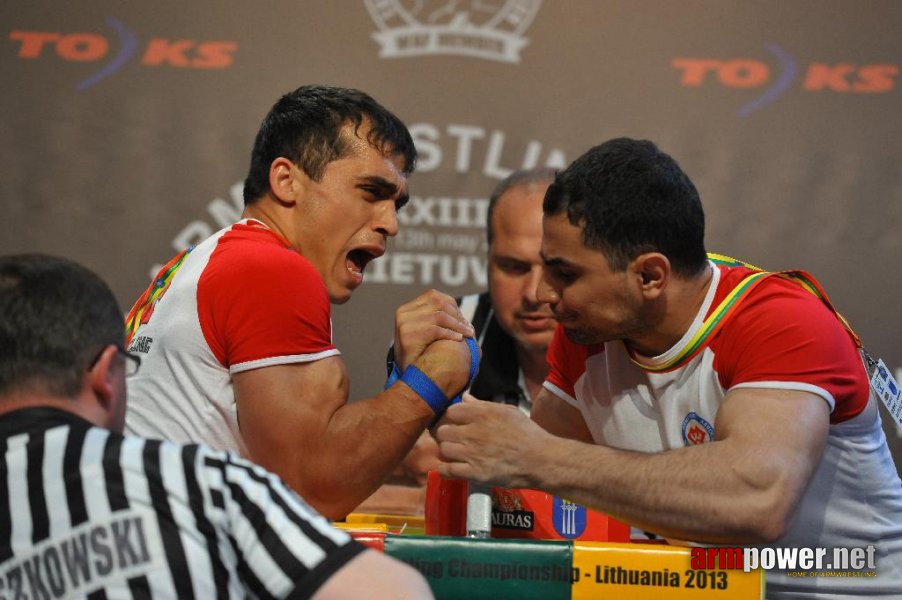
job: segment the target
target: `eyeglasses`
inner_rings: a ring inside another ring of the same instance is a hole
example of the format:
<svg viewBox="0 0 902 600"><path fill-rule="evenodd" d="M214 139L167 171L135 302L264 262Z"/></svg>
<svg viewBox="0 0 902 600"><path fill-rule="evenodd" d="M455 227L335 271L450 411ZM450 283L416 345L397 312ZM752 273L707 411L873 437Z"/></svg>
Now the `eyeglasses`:
<svg viewBox="0 0 902 600"><path fill-rule="evenodd" d="M137 374L141 365L141 357L133 353L128 352L124 348L117 346L117 352L126 359L125 366L126 376L131 377Z"/></svg>
<svg viewBox="0 0 902 600"><path fill-rule="evenodd" d="M141 364L141 358L137 355L129 352L117 344L116 348L117 353L125 358L125 368L126 376L129 377L136 375L140 368ZM90 369L94 367L106 349L106 347L104 347L91 362L89 368Z"/></svg>

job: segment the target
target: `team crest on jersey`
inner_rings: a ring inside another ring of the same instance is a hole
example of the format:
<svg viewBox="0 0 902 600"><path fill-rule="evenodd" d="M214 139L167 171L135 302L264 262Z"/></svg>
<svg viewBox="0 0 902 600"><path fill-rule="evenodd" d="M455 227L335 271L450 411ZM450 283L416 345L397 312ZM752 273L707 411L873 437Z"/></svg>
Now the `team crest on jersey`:
<svg viewBox="0 0 902 600"><path fill-rule="evenodd" d="M467 56L512 63L520 63L520 50L529 43L523 34L534 18L542 0L363 0L367 9L380 31L373 34L373 38L381 45L380 57L389 58L442 54Z"/></svg>
<svg viewBox="0 0 902 600"><path fill-rule="evenodd" d="M689 412L683 420L681 428L682 438L685 445L698 445L712 441L714 437L714 428L708 421L694 412Z"/></svg>
<svg viewBox="0 0 902 600"><path fill-rule="evenodd" d="M567 539L574 539L578 537L585 531L587 522L587 512L585 507L563 498L553 497L553 510L552 518L555 529L559 535Z"/></svg>

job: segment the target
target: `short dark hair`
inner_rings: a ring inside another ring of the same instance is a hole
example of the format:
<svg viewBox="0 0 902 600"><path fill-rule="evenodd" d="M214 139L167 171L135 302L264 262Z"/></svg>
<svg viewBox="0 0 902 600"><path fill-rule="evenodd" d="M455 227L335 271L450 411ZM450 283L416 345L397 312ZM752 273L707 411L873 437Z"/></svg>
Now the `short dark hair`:
<svg viewBox="0 0 902 600"><path fill-rule="evenodd" d="M487 242L490 246L493 239L492 218L497 202L501 196L511 189L516 187L527 186L534 183L547 182L553 181L558 171L550 167L536 167L538 168L516 170L499 182L493 191L489 199L487 214L486 231Z"/></svg>
<svg viewBox="0 0 902 600"><path fill-rule="evenodd" d="M570 224L583 226L583 245L600 250L616 271L623 271L632 259L646 252L657 251L668 257L676 274L684 276L696 275L705 267L707 258L704 245L704 214L697 190L692 182L675 161L650 141L618 138L592 148L559 174L546 193L543 209L545 216L555 216L565 210Z"/></svg>
<svg viewBox="0 0 902 600"><path fill-rule="evenodd" d="M86 372L97 355L109 344L123 345L124 327L122 314L110 289L99 277L89 270L69 260L36 254L0 257L0 396L16 391L38 391L60 397L72 397L78 394Z"/></svg>
<svg viewBox="0 0 902 600"><path fill-rule="evenodd" d="M354 89L308 85L286 94L274 105L264 119L257 134L252 152L249 172L244 185L244 205L252 204L270 190L269 169L275 158L284 157L295 163L313 180L319 181L327 164L347 154L350 146L341 134L346 124L353 124L355 133L365 122L370 127L366 141L381 152L403 157L404 163L403 174L410 175L415 167L417 153L408 129L398 118L365 93Z"/></svg>

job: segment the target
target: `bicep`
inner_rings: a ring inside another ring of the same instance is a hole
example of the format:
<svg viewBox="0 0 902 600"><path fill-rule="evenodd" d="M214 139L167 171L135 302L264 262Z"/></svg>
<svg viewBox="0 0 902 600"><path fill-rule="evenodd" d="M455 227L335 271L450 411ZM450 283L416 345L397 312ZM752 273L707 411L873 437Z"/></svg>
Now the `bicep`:
<svg viewBox="0 0 902 600"><path fill-rule="evenodd" d="M589 443L595 443L581 412L548 390L543 388L536 397L531 412L532 419L545 430L554 435Z"/></svg>
<svg viewBox="0 0 902 600"><path fill-rule="evenodd" d="M312 362L274 366L238 373L232 376L240 430L251 460L278 474L297 490L305 457L322 446L331 417L347 402L348 390L347 370L342 359L336 355Z"/></svg>
<svg viewBox="0 0 902 600"><path fill-rule="evenodd" d="M736 452L745 457L746 475L755 487L764 488L770 487L795 502L802 494L821 459L828 434L830 409L825 400L816 394L795 390L742 387L728 392L715 420L715 441L728 443Z"/></svg>

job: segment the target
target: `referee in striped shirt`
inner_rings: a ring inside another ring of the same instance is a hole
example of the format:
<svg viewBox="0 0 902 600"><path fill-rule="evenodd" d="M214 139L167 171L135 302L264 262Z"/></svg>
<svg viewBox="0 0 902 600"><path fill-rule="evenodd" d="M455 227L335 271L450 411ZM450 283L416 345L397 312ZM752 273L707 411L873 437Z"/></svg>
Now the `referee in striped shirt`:
<svg viewBox="0 0 902 600"><path fill-rule="evenodd" d="M125 408L125 374L141 362L123 349L122 315L108 287L93 273L70 261L37 255L0 257L0 456L0 598L224 598L252 596L264 598L433 598L425 580L411 567L360 545L345 533L335 529L271 473L236 456L204 448L122 436Z"/></svg>

